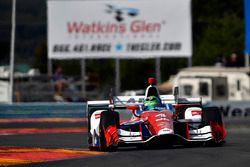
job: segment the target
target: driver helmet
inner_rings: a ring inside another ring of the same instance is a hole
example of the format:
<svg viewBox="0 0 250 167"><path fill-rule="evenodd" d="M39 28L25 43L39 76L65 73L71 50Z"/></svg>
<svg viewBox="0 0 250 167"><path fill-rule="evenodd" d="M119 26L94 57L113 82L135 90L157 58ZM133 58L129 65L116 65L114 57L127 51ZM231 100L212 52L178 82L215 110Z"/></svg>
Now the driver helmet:
<svg viewBox="0 0 250 167"><path fill-rule="evenodd" d="M147 109L153 109L161 104L160 101L160 99L158 97L154 96L150 96L148 97L144 100L144 104L146 108L147 106Z"/></svg>

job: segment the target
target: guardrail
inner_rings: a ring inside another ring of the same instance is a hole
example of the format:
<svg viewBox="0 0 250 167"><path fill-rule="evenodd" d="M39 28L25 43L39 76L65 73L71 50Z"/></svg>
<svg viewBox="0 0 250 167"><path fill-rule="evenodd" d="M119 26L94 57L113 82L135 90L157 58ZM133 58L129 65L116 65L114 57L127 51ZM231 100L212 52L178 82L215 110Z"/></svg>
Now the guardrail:
<svg viewBox="0 0 250 167"><path fill-rule="evenodd" d="M4 104L0 104L0 118L54 118L58 117L63 118L79 118L86 117L86 103L60 103L50 102L42 103L38 102L40 103L24 103Z"/></svg>

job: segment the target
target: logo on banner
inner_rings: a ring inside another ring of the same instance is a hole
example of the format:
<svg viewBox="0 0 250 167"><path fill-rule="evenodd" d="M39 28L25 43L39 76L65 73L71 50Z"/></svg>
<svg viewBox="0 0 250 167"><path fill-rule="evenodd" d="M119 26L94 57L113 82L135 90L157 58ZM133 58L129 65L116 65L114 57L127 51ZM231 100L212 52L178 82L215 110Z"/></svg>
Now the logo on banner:
<svg viewBox="0 0 250 167"><path fill-rule="evenodd" d="M122 7L118 7L114 5L107 4L106 14L107 13L111 14L115 14L115 16L114 17L116 21L121 22L124 20L126 16L133 17L137 16L139 14L139 10L135 8Z"/></svg>
<svg viewBox="0 0 250 167"><path fill-rule="evenodd" d="M166 21L165 20L152 22L148 22L147 20L143 19L134 19L130 22L126 22L126 18L131 17L135 18L135 17L139 15L139 9L135 8L125 7L120 7L113 5L108 4L105 8L105 12L109 14L113 14L116 22L107 22L103 20L94 20L90 22L80 21L71 21L67 22L67 30L69 34L88 34L93 35L97 34L101 35L114 34L131 34L135 35L140 33L141 34L145 34L154 33L156 34L161 32L162 28L166 23Z"/></svg>
<svg viewBox="0 0 250 167"><path fill-rule="evenodd" d="M122 51L124 46L122 45L124 44L118 43L117 43L115 47L116 51Z"/></svg>

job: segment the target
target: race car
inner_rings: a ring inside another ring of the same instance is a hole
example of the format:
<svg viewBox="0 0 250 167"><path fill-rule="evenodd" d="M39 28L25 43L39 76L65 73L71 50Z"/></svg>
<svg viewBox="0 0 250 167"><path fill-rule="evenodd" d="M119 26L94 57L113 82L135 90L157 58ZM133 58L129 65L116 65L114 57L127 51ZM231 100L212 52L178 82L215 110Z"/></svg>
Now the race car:
<svg viewBox="0 0 250 167"><path fill-rule="evenodd" d="M139 148L143 148L153 146L168 146L200 143L208 145L221 145L225 142L226 132L219 107L203 107L202 104L201 98L182 98L178 96L178 88L175 88L174 95L160 95L156 86L154 86L154 78L149 78L148 81L149 85L145 92L145 96L111 96L109 100L97 101L87 101L88 123L88 144L90 150L111 151L116 151L118 147L127 146L136 146ZM125 119L126 115L131 115L129 118Z"/></svg>

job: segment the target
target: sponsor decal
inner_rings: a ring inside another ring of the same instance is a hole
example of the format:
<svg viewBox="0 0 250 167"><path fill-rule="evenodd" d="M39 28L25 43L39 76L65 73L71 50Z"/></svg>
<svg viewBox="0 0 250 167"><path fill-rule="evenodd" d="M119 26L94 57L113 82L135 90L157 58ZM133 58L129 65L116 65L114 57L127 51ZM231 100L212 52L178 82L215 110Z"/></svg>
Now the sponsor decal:
<svg viewBox="0 0 250 167"><path fill-rule="evenodd" d="M112 51L112 49L113 49L118 52L123 51L138 53L142 52L151 51L155 52L158 51L177 51L181 50L182 46L183 45L179 42L167 42L163 43L157 42L150 42L136 43L130 42L125 44L123 43L115 43L117 44L113 45L110 43L92 43L94 44L82 43L73 45L69 44L54 44L52 49L53 53L83 53L81 52L90 53L107 53Z"/></svg>
<svg viewBox="0 0 250 167"><path fill-rule="evenodd" d="M97 34L97 33L105 35L112 33L117 33L121 34L130 33L156 33L161 31L163 25L165 25L165 21L159 22L148 22L144 20L134 20L136 21L132 21L130 24L120 23L113 23L107 22L104 23L100 21L88 23L86 23L82 21L79 22L75 21L72 22L68 22L66 26L67 28L67 32L70 34Z"/></svg>
<svg viewBox="0 0 250 167"><path fill-rule="evenodd" d="M115 5L111 4L107 4L106 7L107 7L106 9L106 13L110 14L114 14L114 17L116 21L120 22L124 21L124 20L126 16L133 17L137 16L139 14L139 10L135 8L125 7L119 7Z"/></svg>
<svg viewBox="0 0 250 167"><path fill-rule="evenodd" d="M162 27L162 26L166 24L165 20L161 21L149 22L143 19L134 19L130 22L122 22L125 20L125 16L136 17L139 13L139 9L134 8L122 7L118 7L114 5L107 5L106 13L110 14L114 14L115 16L114 22L105 21L99 20L95 20L91 22L79 21L68 21L66 25L67 32L70 34L83 34L90 35L88 34L96 35L94 34L106 35L115 33L119 34L132 33L156 33L161 31Z"/></svg>
<svg viewBox="0 0 250 167"><path fill-rule="evenodd" d="M192 116L199 115L203 114L202 113L202 110L193 110L191 111L192 115Z"/></svg>
<svg viewBox="0 0 250 167"><path fill-rule="evenodd" d="M95 119L100 119L101 114L100 113L96 113L98 114L95 114Z"/></svg>
<svg viewBox="0 0 250 167"><path fill-rule="evenodd" d="M167 117L167 115L162 113L162 114L155 115L156 119L155 121L157 122L160 121L170 121Z"/></svg>
<svg viewBox="0 0 250 167"><path fill-rule="evenodd" d="M219 108L221 112L223 117L234 118L246 118L250 116L250 106L248 101L214 101L216 102L211 102L207 104L204 105L207 106L215 106Z"/></svg>

